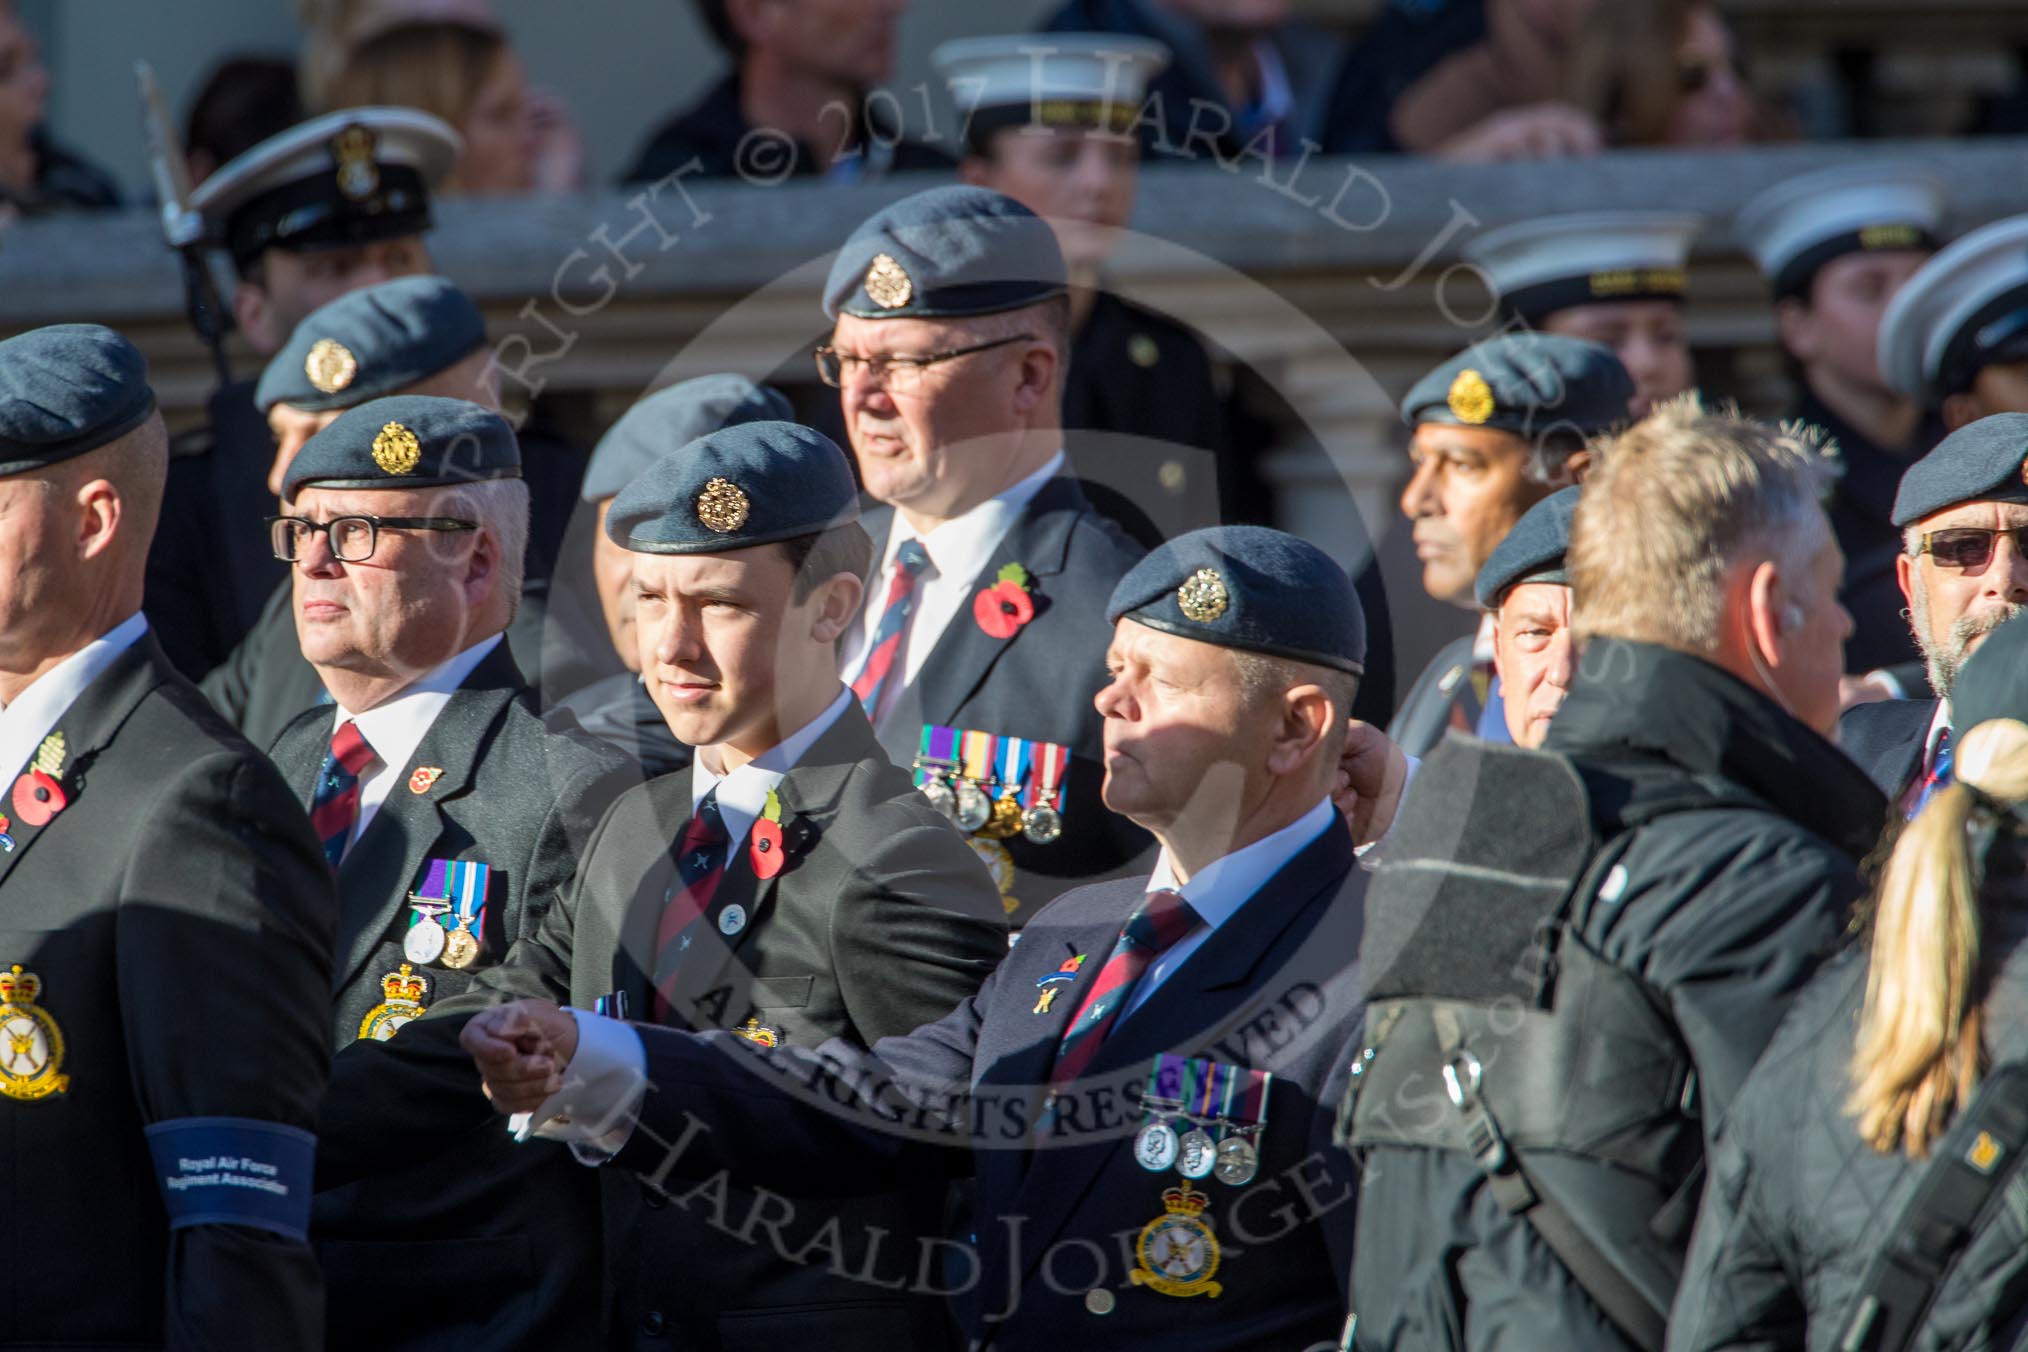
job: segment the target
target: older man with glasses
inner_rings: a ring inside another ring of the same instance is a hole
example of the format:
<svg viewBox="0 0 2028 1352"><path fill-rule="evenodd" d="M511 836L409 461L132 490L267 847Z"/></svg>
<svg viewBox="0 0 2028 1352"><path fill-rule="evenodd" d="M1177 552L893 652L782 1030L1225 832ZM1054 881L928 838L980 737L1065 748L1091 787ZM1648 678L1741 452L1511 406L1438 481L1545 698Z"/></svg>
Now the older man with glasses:
<svg viewBox="0 0 2028 1352"><path fill-rule="evenodd" d="M818 374L840 391L843 417L865 489L889 508L866 521L880 553L865 609L843 639L843 674L890 754L957 823L993 872L1012 923L1074 881L1118 872L1149 845L1147 835L1100 802L1102 732L1091 697L1105 683L1106 599L1142 552L1117 524L1096 510L1066 470L1060 404L1070 339L1065 263L1049 225L1011 198L981 188L952 186L920 193L875 213L845 243L826 282L825 305L834 333L816 355Z"/></svg>
<svg viewBox="0 0 2028 1352"><path fill-rule="evenodd" d="M501 639L519 602L529 506L515 435L500 415L468 401L407 394L356 405L310 439L288 465L281 490L293 513L271 521L274 552L292 563L293 607L301 652L334 702L305 711L283 730L269 754L305 804L339 886L330 1036L339 1048L361 1039L387 1040L434 1004L460 994L532 932L566 883L605 808L638 773L620 752L577 731L551 728ZM311 1232L328 1281L328 1343L393 1348L443 1347L455 1332L467 1348L568 1345L599 1317L601 1272L596 1207L559 1153L506 1152L506 1139L487 1133L442 1146L412 1136L395 1166L317 1196ZM326 1130L334 1150L359 1148L339 1124ZM540 1230L546 1237L539 1252L519 1238Z"/></svg>
<svg viewBox="0 0 2028 1352"><path fill-rule="evenodd" d="M1951 775L1951 689L1965 661L1987 636L2028 603L2028 413L2000 413L1974 421L1951 433L1903 475L1893 509L1892 524L1903 532L1904 550L1896 559L1896 575L1935 698L1856 705L1840 719L1840 745L1910 817Z"/></svg>

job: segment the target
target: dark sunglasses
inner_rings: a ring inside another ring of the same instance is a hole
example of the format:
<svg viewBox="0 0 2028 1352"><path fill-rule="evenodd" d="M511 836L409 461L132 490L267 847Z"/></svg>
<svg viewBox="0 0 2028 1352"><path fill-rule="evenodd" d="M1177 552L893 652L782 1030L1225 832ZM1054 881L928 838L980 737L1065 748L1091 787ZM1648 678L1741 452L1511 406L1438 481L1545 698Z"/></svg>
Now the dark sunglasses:
<svg viewBox="0 0 2028 1352"><path fill-rule="evenodd" d="M2028 557L2028 526L2020 526L2001 531L1988 528L1949 528L1923 534L1917 554L1928 553L1939 566L1960 570L1969 570L1985 566L1993 556L1996 536L2004 533L2013 536L2016 552Z"/></svg>

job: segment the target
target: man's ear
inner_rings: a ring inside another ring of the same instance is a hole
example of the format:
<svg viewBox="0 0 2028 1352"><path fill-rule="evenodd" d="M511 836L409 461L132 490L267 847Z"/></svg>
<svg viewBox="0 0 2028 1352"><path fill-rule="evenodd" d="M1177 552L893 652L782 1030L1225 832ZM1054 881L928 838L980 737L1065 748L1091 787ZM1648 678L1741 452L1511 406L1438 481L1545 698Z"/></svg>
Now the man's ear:
<svg viewBox="0 0 2028 1352"><path fill-rule="evenodd" d="M825 645L835 644L844 633L859 610L864 591L864 581L852 573L837 573L820 585L814 598L818 605L810 632L812 640Z"/></svg>
<svg viewBox="0 0 2028 1352"><path fill-rule="evenodd" d="M1776 302L1774 309L1778 340L1782 348L1799 363L1807 363L1815 359L1817 352L1817 327L1810 309L1805 303L1794 297L1786 297Z"/></svg>
<svg viewBox="0 0 2028 1352"><path fill-rule="evenodd" d="M1895 580L1906 605L1913 608L1915 588L1920 584L1917 575L1918 557L1912 556L1903 549L1897 551L1895 558Z"/></svg>
<svg viewBox="0 0 2028 1352"><path fill-rule="evenodd" d="M503 556L502 543L491 526L482 525L475 533L473 547L465 563L464 582L468 598L483 584L499 575Z"/></svg>
<svg viewBox="0 0 2028 1352"><path fill-rule="evenodd" d="M1281 716L1269 751L1268 768L1278 776L1291 774L1322 744L1344 712L1335 708L1326 692L1314 683L1290 687L1281 697Z"/></svg>
<svg viewBox="0 0 2028 1352"><path fill-rule="evenodd" d="M1593 453L1588 447L1576 451L1567 457L1564 463L1564 476L1561 486L1571 486L1581 484L1593 465Z"/></svg>
<svg viewBox="0 0 2028 1352"><path fill-rule="evenodd" d="M1778 565L1773 560L1764 560L1754 566L1748 578L1743 597L1748 640L1764 664L1770 667L1779 665L1789 627L1784 622L1784 589Z"/></svg>
<svg viewBox="0 0 2028 1352"><path fill-rule="evenodd" d="M287 336L274 333L277 324L272 302L264 288L242 279L235 288L232 305L235 322L249 344L258 352L273 352L279 350Z"/></svg>
<svg viewBox="0 0 2028 1352"><path fill-rule="evenodd" d="M78 557L86 559L98 557L111 548L117 536L124 513L124 505L117 488L110 480L95 478L79 486L74 496L79 512L77 528Z"/></svg>
<svg viewBox="0 0 2028 1352"><path fill-rule="evenodd" d="M1059 355L1053 346L1045 342L1030 343L1023 353L1018 366L1020 381L1014 392L1015 410L1023 414L1031 414L1046 401L1054 399L1055 381L1060 361Z"/></svg>

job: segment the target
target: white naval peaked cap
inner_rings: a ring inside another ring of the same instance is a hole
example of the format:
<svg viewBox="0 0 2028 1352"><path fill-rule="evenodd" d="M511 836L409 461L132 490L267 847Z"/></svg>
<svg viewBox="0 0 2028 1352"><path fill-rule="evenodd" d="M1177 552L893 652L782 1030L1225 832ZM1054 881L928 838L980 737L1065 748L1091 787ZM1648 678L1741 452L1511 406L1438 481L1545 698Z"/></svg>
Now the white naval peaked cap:
<svg viewBox="0 0 2028 1352"><path fill-rule="evenodd" d="M1882 378L1894 391L1927 404L1968 388L1979 369L1988 364L2028 357L2028 215L2006 218L1976 230L1942 249L1916 272L1894 297L1882 319L1877 352Z"/></svg>
<svg viewBox="0 0 2028 1352"><path fill-rule="evenodd" d="M945 81L960 113L966 115L969 147L980 150L994 132L1016 125L1100 127L1122 133L1133 126L1150 81L1169 64L1172 55L1166 45L1148 38L1100 33L1028 33L965 38L941 43L931 54L932 66Z"/></svg>
<svg viewBox="0 0 2028 1352"><path fill-rule="evenodd" d="M1891 249L1935 250L1944 213L1944 192L1938 181L1916 167L1901 165L1852 165L1823 170L1781 183L1750 200L1736 218L1733 233L1780 296L1803 295L1819 268L1831 260L1854 252Z"/></svg>
<svg viewBox="0 0 2028 1352"><path fill-rule="evenodd" d="M1463 255L1486 273L1504 308L1530 320L1570 306L1618 300L1682 299L1687 289L1687 263L1691 242L1703 224L1701 218L1688 212L1603 211L1543 217L1498 228L1466 244Z"/></svg>

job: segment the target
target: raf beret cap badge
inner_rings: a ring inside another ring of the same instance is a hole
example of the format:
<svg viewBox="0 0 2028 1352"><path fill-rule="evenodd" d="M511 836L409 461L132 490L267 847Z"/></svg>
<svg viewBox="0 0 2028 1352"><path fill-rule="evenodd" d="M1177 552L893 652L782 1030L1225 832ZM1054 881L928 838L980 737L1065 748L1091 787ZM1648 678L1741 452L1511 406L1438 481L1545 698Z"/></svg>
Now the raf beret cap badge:
<svg viewBox="0 0 2028 1352"><path fill-rule="evenodd" d="M317 340L306 355L304 362L305 376L318 391L327 394L337 393L348 387L356 376L358 365L355 355L341 343L326 336Z"/></svg>
<svg viewBox="0 0 2028 1352"><path fill-rule="evenodd" d="M1464 424L1477 425L1485 423L1495 410L1495 397L1485 378L1475 369L1468 368L1459 372L1450 385L1447 395L1447 404L1452 413Z"/></svg>
<svg viewBox="0 0 2028 1352"><path fill-rule="evenodd" d="M913 294L913 282L904 268L890 255L882 252L874 258L868 268L863 286L870 299L884 308L893 309L907 305Z"/></svg>
<svg viewBox="0 0 2028 1352"><path fill-rule="evenodd" d="M1218 619L1225 613L1229 602L1229 592L1221 575L1216 570L1201 567L1182 583L1177 592L1179 608L1188 619L1201 623L1207 623Z"/></svg>
<svg viewBox="0 0 2028 1352"><path fill-rule="evenodd" d="M749 513L749 501L745 494L737 485L722 477L712 477L705 485L697 500L696 513L700 522L716 533L727 534L738 530L746 523Z"/></svg>
<svg viewBox="0 0 2028 1352"><path fill-rule="evenodd" d="M421 449L419 441L413 432L398 422L389 422L384 426L371 445L371 455L376 465L388 475L400 475L411 473L420 461Z"/></svg>

